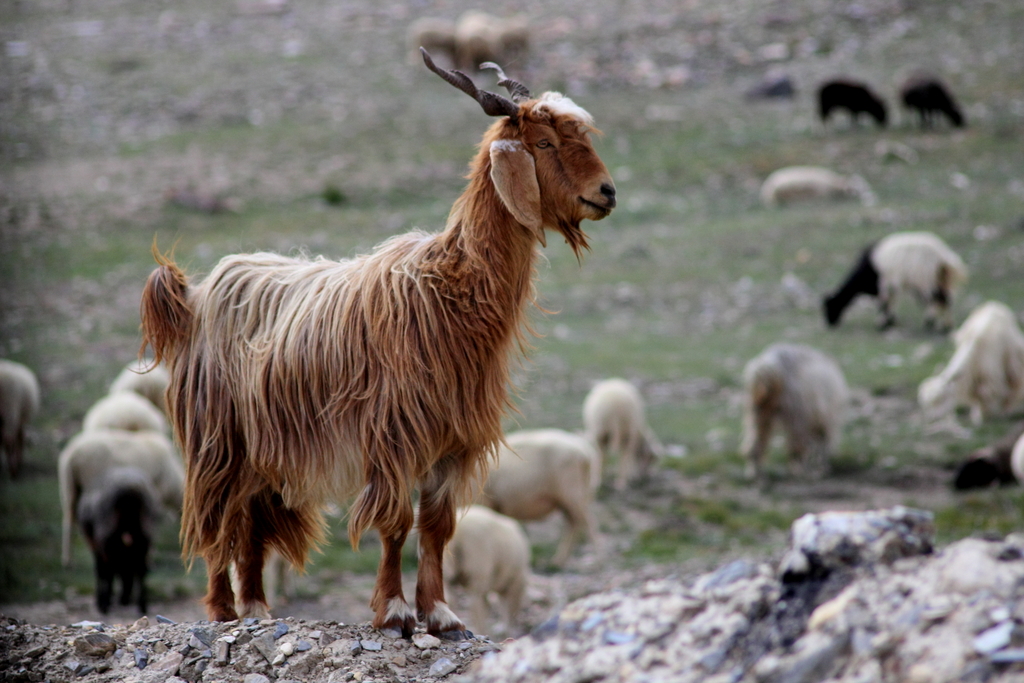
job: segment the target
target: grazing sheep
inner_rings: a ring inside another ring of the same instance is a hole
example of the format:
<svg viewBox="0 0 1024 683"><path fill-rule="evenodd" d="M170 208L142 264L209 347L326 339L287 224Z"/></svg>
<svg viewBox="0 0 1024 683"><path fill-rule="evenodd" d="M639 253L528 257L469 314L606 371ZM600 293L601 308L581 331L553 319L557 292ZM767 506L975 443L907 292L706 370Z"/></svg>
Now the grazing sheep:
<svg viewBox="0 0 1024 683"><path fill-rule="evenodd" d="M118 375L111 384L109 393L113 394L124 391L132 391L146 398L166 416L167 410L166 393L170 378L166 368L161 365L155 365L149 360L137 360L127 365Z"/></svg>
<svg viewBox="0 0 1024 683"><path fill-rule="evenodd" d="M502 18L477 10L469 10L462 15L456 24L454 32L457 67L474 70L483 62L514 61L521 57L528 48L529 36L529 24L527 19L522 15L506 18Z"/></svg>
<svg viewBox="0 0 1024 683"><path fill-rule="evenodd" d="M436 58L439 54L453 66L456 66L456 56L455 21L432 17L421 17L410 24L407 30L407 44L410 63L418 65L421 60L419 48L423 47Z"/></svg>
<svg viewBox="0 0 1024 683"><path fill-rule="evenodd" d="M58 477L62 510L62 562L65 567L70 566L72 534L79 500L83 492L98 487L108 471L116 467L134 467L144 472L149 478L162 504L175 512L181 509L184 481L184 473L181 460L169 438L161 433L152 431L138 432L99 429L78 434L63 448L58 461Z"/></svg>
<svg viewBox="0 0 1024 683"><path fill-rule="evenodd" d="M986 487L995 482L1006 484L1024 480L1017 477L1011 464L1011 458L1015 445L1024 433L1024 422L1019 422L1012 427L1007 434L994 443L974 451L958 469L954 481L954 487L958 490L966 490Z"/></svg>
<svg viewBox="0 0 1024 683"><path fill-rule="evenodd" d="M19 472L23 456L26 428L29 422L39 410L40 400L40 389L35 374L25 365L10 360L0 359L0 449L5 454L8 473L12 479L16 478Z"/></svg>
<svg viewBox="0 0 1024 683"><path fill-rule="evenodd" d="M956 350L944 369L938 374L923 381L919 387L918 398L927 418L937 420L952 415L957 406L969 406L972 424L980 425L986 417L1004 414L1024 404L1024 337L1013 311L1000 302L989 301L977 307L952 335Z"/></svg>
<svg viewBox="0 0 1024 683"><path fill-rule="evenodd" d="M837 363L827 355L809 346L798 344L778 343L770 346L746 364L744 371L745 399L741 451L748 460L747 477L758 478L761 474L761 464L776 422L780 422L787 439L791 470L795 460L801 464L806 473L817 474L827 465L827 457L835 453L840 439L848 402L848 388L843 374ZM808 463L808 455L815 459Z"/></svg>
<svg viewBox="0 0 1024 683"><path fill-rule="evenodd" d="M389 239L370 254L341 262L263 254L225 256L204 281L190 283L174 262L161 257L142 294L143 339L169 367L172 423L186 458L187 478L181 534L186 556L203 556L208 574L207 610L211 621L238 619L229 571L232 561L239 567L241 616L268 615L262 579L265 554L273 548L301 568L310 549L324 540L323 504L359 494L350 509L349 536L354 546L369 526L379 530L383 551L372 601L374 627L411 635L420 615L429 634L460 638L465 626L444 602L442 553L454 530L456 507L472 494L502 436L501 420L509 406L510 361L523 346L527 308L532 304L535 264L547 229L559 231L577 254L587 244L580 221L606 218L615 206L615 184L589 141L592 117L558 92L531 98L526 87L499 74L513 99L480 90L463 73L439 69L422 50L428 68L475 99L488 114L502 117L489 128L470 167L468 186L453 207L445 229L436 235L417 232ZM419 488L419 562L415 611L407 604L402 591L401 551L413 522L413 491Z"/></svg>
<svg viewBox="0 0 1024 683"><path fill-rule="evenodd" d="M865 180L860 175L843 176L825 168L812 166L792 166L778 169L770 174L761 186L760 197L764 206L776 206L798 201L817 199L840 199L857 198L868 203L873 195Z"/></svg>
<svg viewBox="0 0 1024 683"><path fill-rule="evenodd" d="M120 605L129 605L137 586L137 603L141 614L147 612L147 592L145 582L148 566L149 549L160 510L160 504L148 474L134 467L116 467L106 471L93 488L83 491L77 505L78 522L94 555L96 582L96 600L99 611L104 614L108 613L113 597L115 576L121 581Z"/></svg>
<svg viewBox="0 0 1024 683"><path fill-rule="evenodd" d="M646 477L652 465L662 453L662 446L646 422L644 402L638 390L627 380L615 378L601 381L588 393L583 405L584 430L588 438L596 445L604 460L618 459L618 470L614 485L617 490L623 490L631 482Z"/></svg>
<svg viewBox="0 0 1024 683"><path fill-rule="evenodd" d="M580 537L594 538L594 525L591 509L600 476L600 456L588 438L557 429L517 431L506 436L506 445L500 448L496 462L492 467L478 502L504 515L523 521L541 520L557 510L565 516L566 525L552 561L555 566L563 566Z"/></svg>
<svg viewBox="0 0 1024 683"><path fill-rule="evenodd" d="M833 111L840 109L847 109L855 122L859 121L860 113L865 113L873 117L879 127L885 127L887 122L887 109L885 103L871 91L867 85L859 82L840 80L833 80L823 84L818 91L819 114L823 123L827 121Z"/></svg>
<svg viewBox="0 0 1024 683"><path fill-rule="evenodd" d="M495 627L489 620L488 595L493 592L501 598L506 612L506 623L511 630L520 624L520 609L530 573L530 547L525 533L517 521L481 505L472 505L459 510L457 524L444 559L444 573L449 586L464 586L472 599L470 626L478 630Z"/></svg>
<svg viewBox="0 0 1024 683"><path fill-rule="evenodd" d="M122 391L107 395L95 403L86 413L83 419L82 431L94 431L98 429L117 429L127 431L153 431L169 434L169 424L163 413L152 403L142 396L132 391Z"/></svg>
<svg viewBox="0 0 1024 683"><path fill-rule="evenodd" d="M1011 471L1018 482L1024 482L1024 436L1018 438L1012 450L1010 459Z"/></svg>
<svg viewBox="0 0 1024 683"><path fill-rule="evenodd" d="M877 297L881 316L880 329L886 329L896 323L893 308L897 294L902 291L912 292L926 307L926 326L933 327L939 319L946 330L952 327L951 303L956 290L967 280L967 269L962 260L945 242L931 232L917 231L892 233L866 248L840 288L823 300L823 308L828 326L836 326L848 306L861 294Z"/></svg>
<svg viewBox="0 0 1024 683"><path fill-rule="evenodd" d="M936 78L928 76L915 76L906 81L901 87L900 92L901 101L906 108L918 110L921 128L930 128L938 114L943 114L954 127L963 127L965 123L963 115L947 88Z"/></svg>

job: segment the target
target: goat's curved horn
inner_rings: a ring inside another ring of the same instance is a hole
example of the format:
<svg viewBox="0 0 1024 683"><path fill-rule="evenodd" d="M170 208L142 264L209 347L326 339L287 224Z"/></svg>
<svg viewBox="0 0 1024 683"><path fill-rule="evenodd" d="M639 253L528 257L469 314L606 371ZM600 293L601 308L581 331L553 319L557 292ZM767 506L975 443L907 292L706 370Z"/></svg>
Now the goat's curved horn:
<svg viewBox="0 0 1024 683"><path fill-rule="evenodd" d="M420 48L426 66L444 80L474 98L482 107L485 113L492 116L508 116L514 120L518 117L519 109L518 105L506 98L491 92L478 89L469 77L461 71L443 69L436 66L429 54L424 48Z"/></svg>
<svg viewBox="0 0 1024 683"><path fill-rule="evenodd" d="M529 90L526 86L519 82L506 76L502 69L498 64L488 61L480 64L479 69L492 69L496 71L499 79L498 85L504 87L509 91L513 102L517 103L530 99L530 94Z"/></svg>

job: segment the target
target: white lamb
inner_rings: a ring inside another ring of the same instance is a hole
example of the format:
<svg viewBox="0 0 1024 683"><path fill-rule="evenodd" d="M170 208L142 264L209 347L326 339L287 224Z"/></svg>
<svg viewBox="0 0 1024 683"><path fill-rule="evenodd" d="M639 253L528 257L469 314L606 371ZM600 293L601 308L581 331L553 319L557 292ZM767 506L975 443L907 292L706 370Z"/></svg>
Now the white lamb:
<svg viewBox="0 0 1024 683"><path fill-rule="evenodd" d="M506 445L500 447L496 463L491 467L483 490L477 502L505 515L521 521L539 521L558 509L566 517L566 525L552 561L556 566L563 566L579 537L594 538L594 525L591 511L597 480L594 473L599 471L599 454L585 437L556 429L521 430L506 436Z"/></svg>
<svg viewBox="0 0 1024 683"><path fill-rule="evenodd" d="M8 472L12 479L16 477L20 469L24 449L26 428L29 422L39 410L40 400L40 389L35 374L26 366L11 360L0 359L0 448L6 456Z"/></svg>
<svg viewBox="0 0 1024 683"><path fill-rule="evenodd" d="M632 481L646 477L651 466L662 454L662 446L646 422L644 401L635 386L626 380L615 378L599 382L588 394L583 405L583 418L585 434L597 447L606 461L614 457L618 459L618 470L614 486L618 490L622 490Z"/></svg>
<svg viewBox="0 0 1024 683"><path fill-rule="evenodd" d="M848 402L848 388L842 371L833 359L816 349L800 344L776 343L748 362L744 370L745 401L741 450L748 460L747 477L755 478L761 477L762 463L775 423L780 421L787 438L791 469L797 460L808 474L819 474L827 463L827 457L835 452L840 439ZM808 462L808 454L814 458L814 462Z"/></svg>
<svg viewBox="0 0 1024 683"><path fill-rule="evenodd" d="M792 166L778 169L770 174L763 183L760 190L761 201L766 206L775 206L797 201L817 199L859 199L866 204L873 204L874 196L865 180L859 175L844 176L826 168L811 166Z"/></svg>
<svg viewBox="0 0 1024 683"><path fill-rule="evenodd" d="M154 431L166 434L170 433L169 423L163 413L147 399L133 391L121 391L105 396L95 403L86 413L83 419L82 431L94 431L100 429L117 429L127 431Z"/></svg>
<svg viewBox="0 0 1024 683"><path fill-rule="evenodd" d="M166 393L170 380L168 371L162 364L154 367L151 361L134 361L126 366L112 382L109 393L113 394L122 391L132 391L144 397L154 404L162 413L167 414Z"/></svg>
<svg viewBox="0 0 1024 683"><path fill-rule="evenodd" d="M980 425L986 417L1004 414L1024 404L1024 337L1013 311L1000 302L989 301L976 308L952 335L956 350L944 369L938 374L922 381L918 393L919 402L929 421L938 421L952 416L958 406L968 406L972 424Z"/></svg>
<svg viewBox="0 0 1024 683"><path fill-rule="evenodd" d="M530 574L530 547L525 533L518 521L480 505L473 505L459 511L455 531L444 558L444 575L449 585L466 587L472 601L470 624L474 629L495 628L489 618L488 595L495 592L504 603L507 628L514 629L520 624L520 608Z"/></svg>
<svg viewBox="0 0 1024 683"><path fill-rule="evenodd" d="M131 432L119 430L98 429L80 433L69 442L60 454L58 462L58 476L62 510L62 563L69 567L71 560L71 541L78 501L83 491L96 487L109 469L116 467L135 467L148 474L164 506L180 514L183 493L184 471L181 459L169 438L156 431Z"/></svg>

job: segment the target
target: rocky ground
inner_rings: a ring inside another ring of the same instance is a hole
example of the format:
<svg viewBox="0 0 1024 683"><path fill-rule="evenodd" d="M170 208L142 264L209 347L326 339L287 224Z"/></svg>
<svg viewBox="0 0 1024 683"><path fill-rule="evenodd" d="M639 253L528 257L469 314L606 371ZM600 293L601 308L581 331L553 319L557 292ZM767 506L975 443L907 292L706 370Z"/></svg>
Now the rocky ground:
<svg viewBox="0 0 1024 683"><path fill-rule="evenodd" d="M934 552L932 516L926 511L897 507L883 511L809 513L793 524L788 551L777 564L738 559L693 579L649 579L633 587L598 592L570 603L526 636L497 643L483 635L461 642L442 641L420 632L407 642L359 624L291 618L210 624L204 621L177 623L162 616L117 626L86 620L69 626L38 626L7 616L0 621L3 681L123 681L143 683L180 683L184 681L309 682L452 680L482 683L516 681L756 681L760 683L1004 681L1024 680L1024 537L1016 535L1000 540L966 539Z"/></svg>

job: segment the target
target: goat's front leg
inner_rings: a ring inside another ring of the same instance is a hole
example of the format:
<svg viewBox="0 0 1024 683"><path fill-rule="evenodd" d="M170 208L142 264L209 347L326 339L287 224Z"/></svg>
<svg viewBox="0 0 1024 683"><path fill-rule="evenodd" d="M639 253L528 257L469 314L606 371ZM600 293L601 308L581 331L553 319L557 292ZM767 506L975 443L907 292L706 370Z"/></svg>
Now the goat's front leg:
<svg viewBox="0 0 1024 683"><path fill-rule="evenodd" d="M447 476L460 476L450 461L443 461L437 465L422 487L419 508L419 562L416 593L417 613L431 635L451 640L460 640L472 637L462 621L446 606L443 577L443 553L454 532L456 520L455 503L451 496L449 488L444 485Z"/></svg>
<svg viewBox="0 0 1024 683"><path fill-rule="evenodd" d="M411 638L416 624L416 615L405 600L402 587L401 564L402 549L413 523L412 503L403 503L394 518L388 524L376 526L381 538L382 554L378 569L376 583L370 605L375 614L372 624L376 629L399 631L404 638Z"/></svg>

